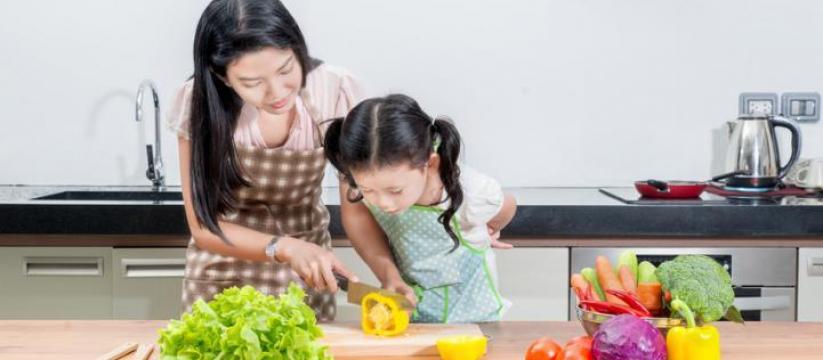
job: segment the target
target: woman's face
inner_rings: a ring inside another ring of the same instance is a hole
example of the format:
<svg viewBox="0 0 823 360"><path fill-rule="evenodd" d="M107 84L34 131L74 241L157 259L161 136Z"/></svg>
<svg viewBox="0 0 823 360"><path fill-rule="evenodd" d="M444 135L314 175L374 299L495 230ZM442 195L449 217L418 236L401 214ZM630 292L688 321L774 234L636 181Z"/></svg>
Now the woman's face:
<svg viewBox="0 0 823 360"><path fill-rule="evenodd" d="M252 105L265 112L276 115L286 114L292 109L301 86L302 76L302 69L293 49L280 49L272 47L267 47L257 51L246 53L228 65L226 71L226 82L238 95L245 102Z"/></svg>
<svg viewBox="0 0 823 360"><path fill-rule="evenodd" d="M362 171L353 171L352 175L365 200L369 203L378 207L383 211L392 214L398 214L404 212L417 202L423 196L427 183L427 172L428 166L419 166L415 167L410 164L406 164L386 166L376 169L370 169Z"/></svg>

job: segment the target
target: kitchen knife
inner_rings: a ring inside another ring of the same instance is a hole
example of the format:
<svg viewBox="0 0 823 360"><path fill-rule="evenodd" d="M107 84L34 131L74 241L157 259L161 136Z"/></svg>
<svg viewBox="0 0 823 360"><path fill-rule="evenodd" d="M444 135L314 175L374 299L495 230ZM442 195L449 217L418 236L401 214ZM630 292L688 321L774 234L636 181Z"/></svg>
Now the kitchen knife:
<svg viewBox="0 0 823 360"><path fill-rule="evenodd" d="M351 304L361 305L363 297L371 293L377 293L381 295L395 300L402 309L409 311L414 311L415 307L406 297L396 292L395 292L359 282L351 282L345 277L335 272L334 275L338 283L338 287L347 293L347 302Z"/></svg>

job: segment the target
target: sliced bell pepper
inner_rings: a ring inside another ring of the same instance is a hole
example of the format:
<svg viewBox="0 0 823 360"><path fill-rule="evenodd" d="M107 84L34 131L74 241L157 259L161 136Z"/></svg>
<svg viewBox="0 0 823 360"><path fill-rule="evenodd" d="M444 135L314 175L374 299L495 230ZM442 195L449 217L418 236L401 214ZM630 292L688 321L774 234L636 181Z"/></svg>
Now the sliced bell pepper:
<svg viewBox="0 0 823 360"><path fill-rule="evenodd" d="M361 301L361 326L364 333L372 335L385 336L392 336L402 334L408 328L409 322L409 314L401 308L395 300L377 293L370 293L363 297Z"/></svg>
<svg viewBox="0 0 823 360"><path fill-rule="evenodd" d="M444 337L437 340L436 346L441 359L446 360L478 360L486 353L487 347L487 340L485 336L456 335Z"/></svg>
<svg viewBox="0 0 823 360"><path fill-rule="evenodd" d="M720 351L719 334L716 328L710 325L705 325L700 327L696 327L693 313L688 307L686 303L678 299L673 299L670 304L672 310L680 313L685 319L687 323L687 327L674 327L669 329L666 340L667 344L668 360L720 360Z"/></svg>

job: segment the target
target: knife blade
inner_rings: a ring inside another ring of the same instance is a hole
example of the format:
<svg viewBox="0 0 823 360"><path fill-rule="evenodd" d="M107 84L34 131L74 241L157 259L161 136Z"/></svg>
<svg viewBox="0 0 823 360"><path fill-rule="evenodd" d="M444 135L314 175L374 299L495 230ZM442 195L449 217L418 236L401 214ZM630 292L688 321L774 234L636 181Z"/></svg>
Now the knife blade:
<svg viewBox="0 0 823 360"><path fill-rule="evenodd" d="M354 304L360 306L362 302L363 297L371 293L377 293L381 295L395 300L403 310L412 311L416 308L405 296L396 292L360 282L351 282L345 277L335 272L334 275L338 283L338 287L347 293L347 303Z"/></svg>

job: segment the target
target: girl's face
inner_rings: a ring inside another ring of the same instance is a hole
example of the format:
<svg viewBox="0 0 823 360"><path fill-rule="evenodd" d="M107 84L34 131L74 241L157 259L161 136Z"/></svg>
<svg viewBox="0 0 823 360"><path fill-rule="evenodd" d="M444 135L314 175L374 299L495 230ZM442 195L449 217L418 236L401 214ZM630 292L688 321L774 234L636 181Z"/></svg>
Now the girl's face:
<svg viewBox="0 0 823 360"><path fill-rule="evenodd" d="M413 166L408 163L398 165L386 166L381 168L352 172L353 177L365 200L369 203L378 207L383 211L392 214L399 214L410 208L422 197L427 186L427 176L429 166Z"/></svg>
<svg viewBox="0 0 823 360"><path fill-rule="evenodd" d="M272 47L267 47L260 50L244 54L227 66L225 80L244 102L253 105L261 110L274 115L286 114L292 109L301 86L303 71L293 49L280 49Z"/></svg>

